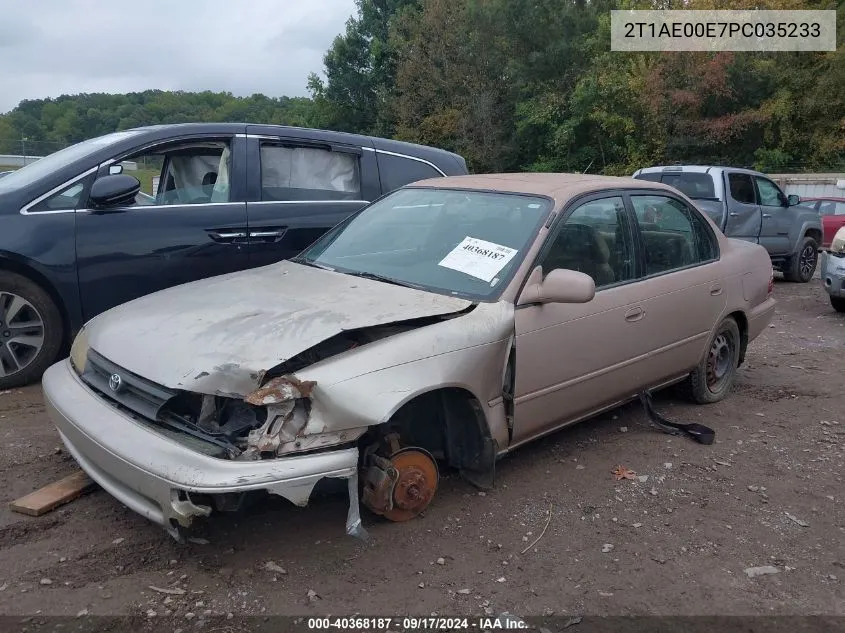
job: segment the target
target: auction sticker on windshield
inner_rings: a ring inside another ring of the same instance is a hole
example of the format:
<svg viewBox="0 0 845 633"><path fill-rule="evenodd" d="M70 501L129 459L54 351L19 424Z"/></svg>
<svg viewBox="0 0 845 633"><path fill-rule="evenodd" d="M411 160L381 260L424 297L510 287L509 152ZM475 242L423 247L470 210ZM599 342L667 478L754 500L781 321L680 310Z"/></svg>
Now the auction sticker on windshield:
<svg viewBox="0 0 845 633"><path fill-rule="evenodd" d="M464 273L487 282L491 281L516 255L517 250L512 248L468 236L440 261L438 265Z"/></svg>

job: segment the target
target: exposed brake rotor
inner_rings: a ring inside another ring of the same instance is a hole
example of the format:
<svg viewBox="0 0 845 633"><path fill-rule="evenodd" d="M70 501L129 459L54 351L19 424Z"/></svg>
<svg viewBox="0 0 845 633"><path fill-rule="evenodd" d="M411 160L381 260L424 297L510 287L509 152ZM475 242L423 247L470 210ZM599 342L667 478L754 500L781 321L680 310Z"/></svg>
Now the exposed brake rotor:
<svg viewBox="0 0 845 633"><path fill-rule="evenodd" d="M397 443L393 440L390 457L382 457L371 453L364 478L364 486L362 501L374 512L392 521L400 522L407 521L417 516L426 509L435 495L439 481L439 474L436 462L432 455L422 448L410 447L399 449Z"/></svg>

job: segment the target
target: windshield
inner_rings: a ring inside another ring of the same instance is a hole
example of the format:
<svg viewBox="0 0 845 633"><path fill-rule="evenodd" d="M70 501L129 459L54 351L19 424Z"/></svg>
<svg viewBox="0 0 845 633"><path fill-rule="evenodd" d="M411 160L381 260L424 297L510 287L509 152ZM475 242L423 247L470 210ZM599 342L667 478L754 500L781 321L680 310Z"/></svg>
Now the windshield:
<svg viewBox="0 0 845 633"><path fill-rule="evenodd" d="M109 145L140 133L140 130L118 132L83 141L51 154L27 165L0 179L0 190L7 189L14 189L27 186L39 180L53 172L75 161L85 157Z"/></svg>
<svg viewBox="0 0 845 633"><path fill-rule="evenodd" d="M436 292L483 300L493 300L500 294L518 267L540 226L547 217L552 205L546 198L524 195L446 189L408 188L394 192L338 225L294 260L346 273L377 277L392 282Z"/></svg>

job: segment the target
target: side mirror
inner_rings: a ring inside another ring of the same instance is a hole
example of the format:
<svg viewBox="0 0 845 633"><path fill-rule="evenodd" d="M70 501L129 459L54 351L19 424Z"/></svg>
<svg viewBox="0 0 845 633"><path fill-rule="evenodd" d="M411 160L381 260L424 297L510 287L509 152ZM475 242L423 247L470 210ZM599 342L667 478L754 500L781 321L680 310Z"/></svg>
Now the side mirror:
<svg viewBox="0 0 845 633"><path fill-rule="evenodd" d="M92 205L98 209L105 209L123 206L128 206L134 204L136 196L140 190L141 185L139 180L133 176L123 174L102 176L93 183L89 197Z"/></svg>
<svg viewBox="0 0 845 633"><path fill-rule="evenodd" d="M586 274L577 271L565 269L555 269L551 271L542 279L542 270L538 267L532 273L526 286L521 294L517 305L555 303L587 303L595 297L595 284L593 278Z"/></svg>
<svg viewBox="0 0 845 633"><path fill-rule="evenodd" d="M799 195L791 194L787 196L787 206L795 206L799 204L800 203L800 199Z"/></svg>

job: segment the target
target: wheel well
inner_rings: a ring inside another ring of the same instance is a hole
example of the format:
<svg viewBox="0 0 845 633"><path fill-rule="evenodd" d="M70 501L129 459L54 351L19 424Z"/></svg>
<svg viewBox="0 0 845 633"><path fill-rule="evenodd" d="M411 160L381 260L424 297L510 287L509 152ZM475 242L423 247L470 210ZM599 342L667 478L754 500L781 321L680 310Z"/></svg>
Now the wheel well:
<svg viewBox="0 0 845 633"><path fill-rule="evenodd" d="M425 448L437 459L445 462L455 469L483 470L488 457L486 449L489 444L490 434L485 415L479 402L471 392L461 388L443 388L424 393L407 402L391 417L390 421L378 428L378 433L398 432L404 445Z"/></svg>
<svg viewBox="0 0 845 633"><path fill-rule="evenodd" d="M808 229L805 234L805 237L810 237L814 239L818 244L821 244L822 238L822 234L820 230L814 229Z"/></svg>
<svg viewBox="0 0 845 633"><path fill-rule="evenodd" d="M70 319L65 305L56 289L45 276L32 268L16 261L5 257L0 257L0 271L8 271L22 276L39 285L50 297L58 309L62 319L63 325L63 346L67 346L70 342L70 336L69 327Z"/></svg>
<svg viewBox="0 0 845 633"><path fill-rule="evenodd" d="M727 315L736 321L740 334L740 350L739 363L741 364L745 361L745 356L748 343L748 321L746 315L741 311L737 311Z"/></svg>

